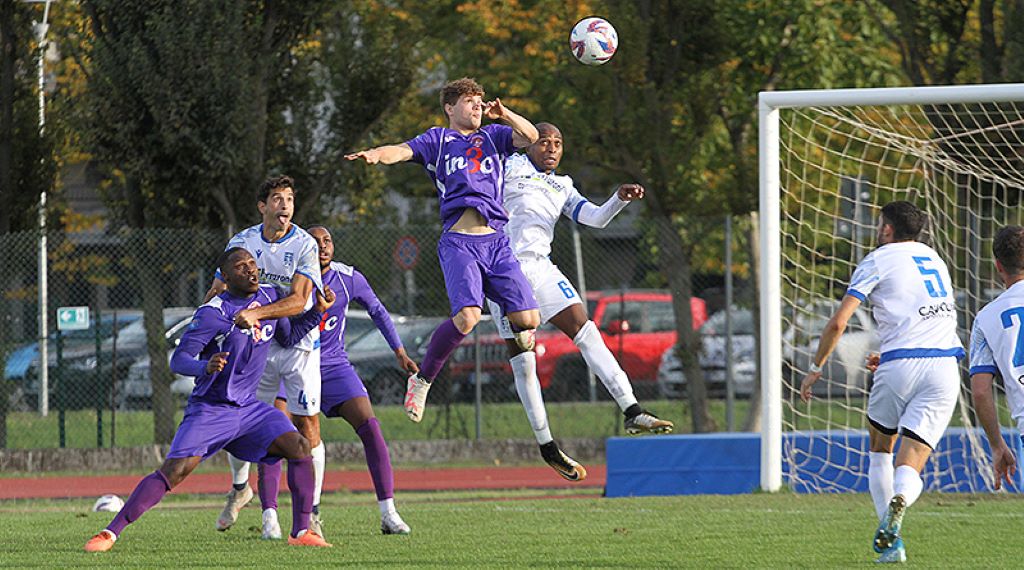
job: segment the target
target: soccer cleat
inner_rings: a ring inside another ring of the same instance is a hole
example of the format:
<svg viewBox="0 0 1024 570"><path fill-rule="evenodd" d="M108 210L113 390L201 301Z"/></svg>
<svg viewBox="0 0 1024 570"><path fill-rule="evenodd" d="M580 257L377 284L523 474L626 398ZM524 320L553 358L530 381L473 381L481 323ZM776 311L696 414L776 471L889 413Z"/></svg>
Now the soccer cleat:
<svg viewBox="0 0 1024 570"><path fill-rule="evenodd" d="M397 512L390 512L382 517L381 524L381 532L385 535L407 535L411 533L411 529L401 518Z"/></svg>
<svg viewBox="0 0 1024 570"><path fill-rule="evenodd" d="M319 512L311 513L309 526L309 530L321 537L325 537L322 530L323 524Z"/></svg>
<svg viewBox="0 0 1024 570"><path fill-rule="evenodd" d="M332 547L333 545L325 541L321 536L310 530L301 531L299 537L293 537L289 536L288 540L288 544L294 546Z"/></svg>
<svg viewBox="0 0 1024 570"><path fill-rule="evenodd" d="M635 435L643 433L660 434L667 434L673 431L674 424L670 421L660 419L653 414L647 411L642 412L630 418L626 418L624 422L626 434Z"/></svg>
<svg viewBox="0 0 1024 570"><path fill-rule="evenodd" d="M567 480L576 482L584 480L587 475L586 469L577 462L562 452L554 441L552 441L540 446L541 453L544 460L560 475Z"/></svg>
<svg viewBox="0 0 1024 570"><path fill-rule="evenodd" d="M536 341L535 337L536 331L534 328L521 331L513 331L513 337L519 348L525 351L531 351L535 348Z"/></svg>
<svg viewBox="0 0 1024 570"><path fill-rule="evenodd" d="M102 552L109 551L113 546L118 537L110 531L105 529L94 536L85 544L84 549L88 552Z"/></svg>
<svg viewBox="0 0 1024 570"><path fill-rule="evenodd" d="M265 540L278 540L282 539L282 533L278 518L276 509L266 509L262 515L262 531L261 538Z"/></svg>
<svg viewBox="0 0 1024 570"><path fill-rule="evenodd" d="M902 538L897 538L890 548L884 551L876 561L878 563L902 563L906 562L907 558L905 547Z"/></svg>
<svg viewBox="0 0 1024 570"><path fill-rule="evenodd" d="M235 524L240 510L253 499L254 494L250 486L247 483L243 490L239 491L232 489L227 496L227 503L218 518L215 525L216 530L221 531L225 531Z"/></svg>
<svg viewBox="0 0 1024 570"><path fill-rule="evenodd" d="M883 553L893 547L900 538L902 519L905 513L906 507L906 500L902 495L898 494L891 499L888 508L880 523L875 535L873 542L873 547L876 553Z"/></svg>
<svg viewBox="0 0 1024 570"><path fill-rule="evenodd" d="M404 406L406 413L410 420L416 423L420 422L422 419L425 403L431 384L417 374L414 374L409 377L407 385L407 391Z"/></svg>

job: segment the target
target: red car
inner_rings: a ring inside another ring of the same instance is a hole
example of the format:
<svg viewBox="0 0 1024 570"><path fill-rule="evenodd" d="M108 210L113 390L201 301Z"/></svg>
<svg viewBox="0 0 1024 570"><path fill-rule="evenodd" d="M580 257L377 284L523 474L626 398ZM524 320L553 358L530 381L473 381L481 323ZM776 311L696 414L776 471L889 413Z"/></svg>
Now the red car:
<svg viewBox="0 0 1024 570"><path fill-rule="evenodd" d="M588 313L599 329L607 345L629 376L639 398L650 397L657 394L657 371L662 355L677 339L671 293L661 290L593 291L587 293ZM549 323L537 330L537 373L547 400L583 400L589 397L588 370L578 349L571 339ZM480 337L481 351L481 378L489 399L515 399L515 390L505 344L494 332L491 323L481 323ZM471 334L451 357L448 370L456 392L468 400L473 390L472 382L475 365L474 339ZM690 298L694 330L707 320L706 304L701 298ZM606 391L600 384L597 389L597 394L607 397Z"/></svg>

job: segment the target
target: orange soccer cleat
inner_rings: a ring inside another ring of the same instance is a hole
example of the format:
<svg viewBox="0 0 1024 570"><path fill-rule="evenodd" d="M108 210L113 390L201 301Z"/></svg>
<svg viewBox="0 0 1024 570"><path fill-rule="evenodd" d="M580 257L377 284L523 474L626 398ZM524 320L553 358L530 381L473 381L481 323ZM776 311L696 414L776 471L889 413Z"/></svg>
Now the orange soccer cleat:
<svg viewBox="0 0 1024 570"><path fill-rule="evenodd" d="M103 530L91 538L85 545L84 549L88 552L102 552L109 551L113 546L117 538L110 530Z"/></svg>
<svg viewBox="0 0 1024 570"><path fill-rule="evenodd" d="M293 537L289 536L288 541L288 545L299 546L330 547L334 546L327 542L319 535L312 531L308 530L303 532L297 537Z"/></svg>

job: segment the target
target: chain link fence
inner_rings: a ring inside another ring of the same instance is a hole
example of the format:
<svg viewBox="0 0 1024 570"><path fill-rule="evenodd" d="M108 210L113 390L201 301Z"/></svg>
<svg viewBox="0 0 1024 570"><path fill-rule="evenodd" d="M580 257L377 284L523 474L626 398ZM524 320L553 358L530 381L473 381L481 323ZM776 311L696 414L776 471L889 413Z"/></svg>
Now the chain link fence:
<svg viewBox="0 0 1024 570"><path fill-rule="evenodd" d="M43 416L38 331L38 236L31 232L1 236L0 356L4 371L0 391L0 449L133 446L153 443L160 426L179 421L193 379L172 376L165 363L210 284L216 258L227 240L223 231L153 230L102 234L49 235L48 415ZM682 270L691 276L693 326L702 332L700 364L708 385L712 414L723 418L744 413L757 371L752 310L755 296L750 274L750 219L717 217L676 223L671 230L687 248L688 268L664 266L661 227L629 211L603 230L559 224L551 258L586 296L588 312L633 383L641 403L685 429L689 425L685 378L676 347L675 313L669 273ZM455 352L429 396L426 420L418 425L405 420L401 408L405 380L386 344L367 316L355 307L350 310L346 338L350 359L365 382L389 439L531 438L531 432L515 391L506 346L487 319ZM410 356L420 361L433 329L450 313L436 251L438 228L431 226L346 226L333 229L337 259L360 269L391 313ZM590 374L571 338L548 324L537 335L538 371L555 437L603 437L620 433L623 418L602 384ZM88 329L56 332L57 307L89 306ZM323 421L324 438L330 441L356 441L344 421ZM727 365L730 361L735 399L725 408ZM153 366L153 353L166 360ZM733 312L723 311L731 296Z"/></svg>

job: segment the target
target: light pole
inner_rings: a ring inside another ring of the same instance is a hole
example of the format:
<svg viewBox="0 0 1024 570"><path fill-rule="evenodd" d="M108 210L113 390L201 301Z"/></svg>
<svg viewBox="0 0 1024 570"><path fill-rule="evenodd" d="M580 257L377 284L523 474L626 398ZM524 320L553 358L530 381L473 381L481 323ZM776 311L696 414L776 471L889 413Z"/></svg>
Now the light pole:
<svg viewBox="0 0 1024 570"><path fill-rule="evenodd" d="M46 220L46 205L47 193L45 187L40 194L38 208L38 226L39 232L38 255L38 308L39 376L39 411L42 416L48 415L49 406L48 397L49 388L48 365L48 295L48 270ZM49 26L48 19L50 5L52 0L23 0L32 3L44 3L44 12L41 22L33 22L33 31L38 44L38 86L39 132L41 139L45 131L45 70L46 38Z"/></svg>

